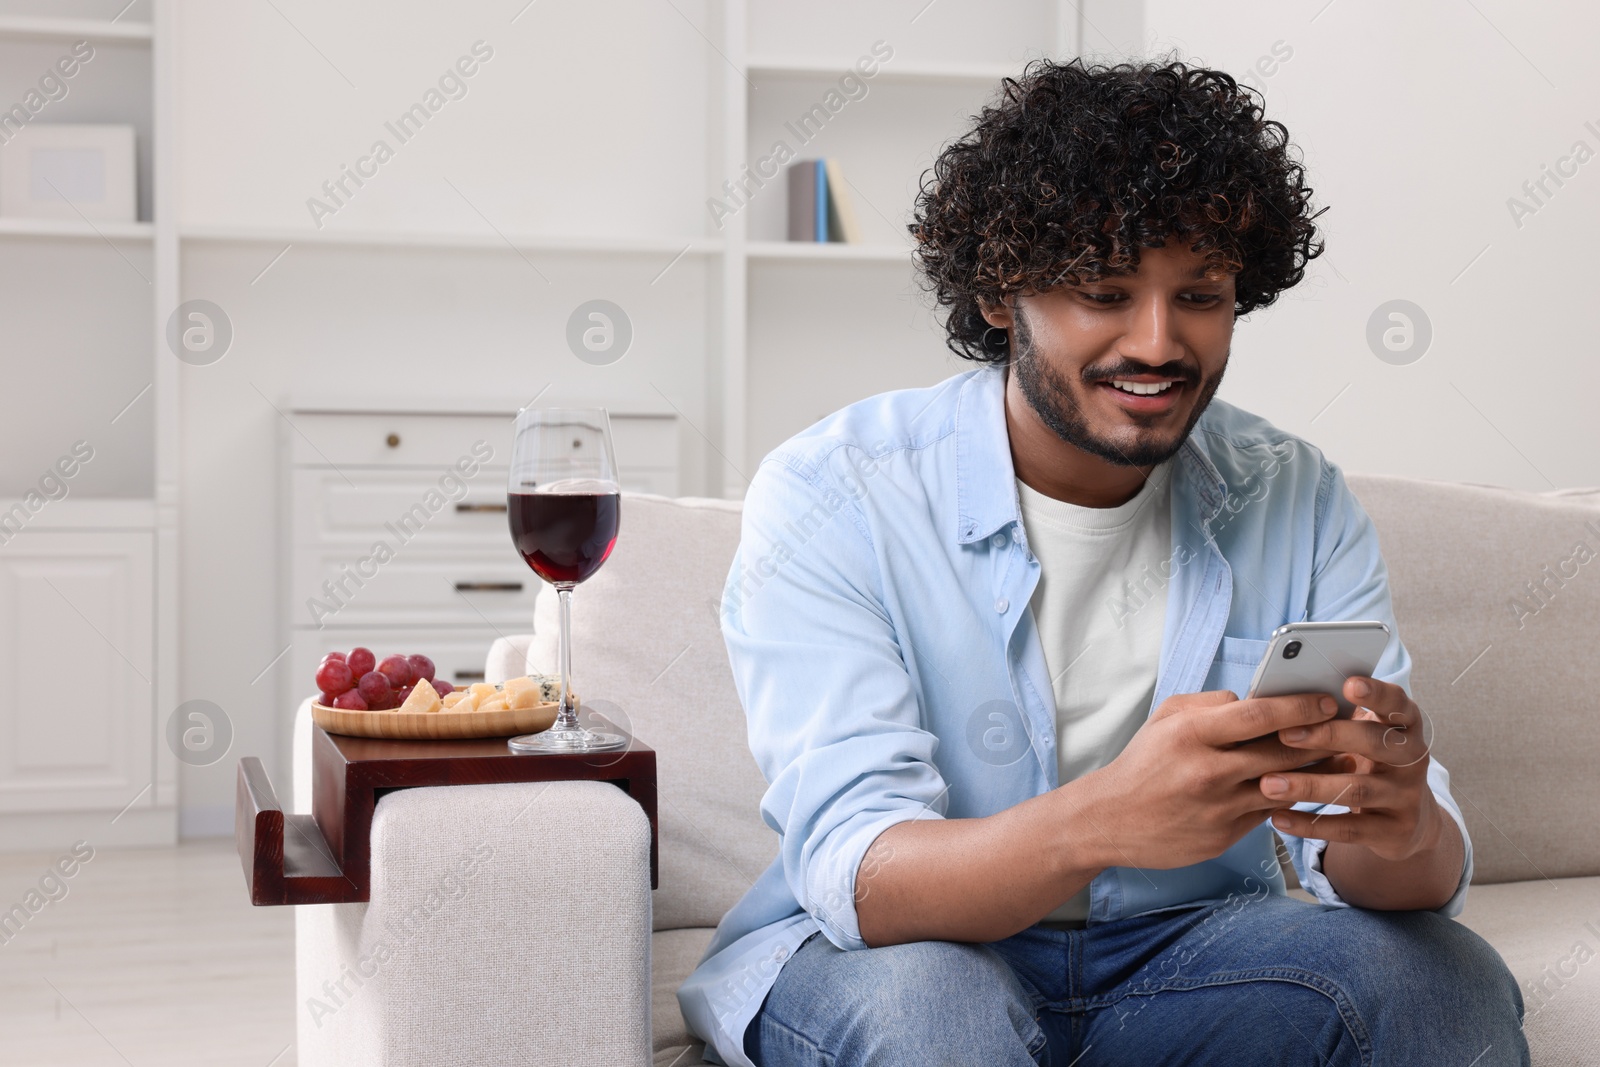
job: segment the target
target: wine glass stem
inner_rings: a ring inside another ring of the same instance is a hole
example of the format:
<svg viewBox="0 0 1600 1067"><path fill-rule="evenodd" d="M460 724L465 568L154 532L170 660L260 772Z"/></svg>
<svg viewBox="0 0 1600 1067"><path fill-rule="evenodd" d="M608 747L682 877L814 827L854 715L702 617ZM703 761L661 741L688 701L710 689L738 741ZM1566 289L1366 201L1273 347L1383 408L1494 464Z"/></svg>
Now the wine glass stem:
<svg viewBox="0 0 1600 1067"><path fill-rule="evenodd" d="M570 617L572 584L557 585L559 609L559 653L561 686L558 717L554 725L555 730L574 730L579 726L571 698L571 626Z"/></svg>

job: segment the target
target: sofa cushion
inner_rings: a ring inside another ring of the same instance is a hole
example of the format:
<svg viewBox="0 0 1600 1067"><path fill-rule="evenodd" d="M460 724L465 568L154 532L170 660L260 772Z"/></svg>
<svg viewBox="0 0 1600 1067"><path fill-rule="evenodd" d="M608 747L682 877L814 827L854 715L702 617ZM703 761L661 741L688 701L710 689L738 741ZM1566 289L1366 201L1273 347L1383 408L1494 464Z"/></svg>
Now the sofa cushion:
<svg viewBox="0 0 1600 1067"><path fill-rule="evenodd" d="M1465 909L1457 919L1493 945L1516 977L1524 999L1524 1031L1528 1039L1532 1063L1538 1067L1595 1063L1595 1050L1600 1047L1600 909L1600 878L1588 877L1472 886L1467 895Z"/></svg>
<svg viewBox="0 0 1600 1067"><path fill-rule="evenodd" d="M778 838L758 814L766 784L748 748L747 730L718 621L721 592L740 537L740 506L737 502L624 493L619 537L610 560L574 592L572 615L574 688L589 709L612 718L657 751L659 785L659 886L653 895L654 928L714 927L777 855ZM536 599L535 630L527 661L529 670L553 671L557 660L557 597L547 588Z"/></svg>
<svg viewBox="0 0 1600 1067"><path fill-rule="evenodd" d="M1531 493L1487 486L1351 474L1348 483L1375 523L1389 571L1399 632L1413 658L1412 695L1432 719L1434 751L1451 772L1451 784L1475 847L1475 884L1600 874L1600 849L1594 848L1592 818L1600 803L1600 776L1592 772L1600 749L1600 660L1595 653L1595 635L1600 633L1600 489Z"/></svg>
<svg viewBox="0 0 1600 1067"><path fill-rule="evenodd" d="M713 928L685 928L659 931L652 935L652 1045L655 1067L697 1067L703 1062L704 1044L688 1032L677 999L677 990L697 965L714 932Z"/></svg>

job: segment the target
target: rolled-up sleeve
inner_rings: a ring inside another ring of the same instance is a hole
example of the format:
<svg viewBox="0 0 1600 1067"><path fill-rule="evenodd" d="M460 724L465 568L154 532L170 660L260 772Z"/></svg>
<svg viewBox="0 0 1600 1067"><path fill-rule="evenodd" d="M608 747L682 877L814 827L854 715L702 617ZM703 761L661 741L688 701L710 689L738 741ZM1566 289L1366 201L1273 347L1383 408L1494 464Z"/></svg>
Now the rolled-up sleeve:
<svg viewBox="0 0 1600 1067"><path fill-rule="evenodd" d="M841 446L817 469L803 473L779 457L768 457L749 486L743 510L741 540L724 592L721 620L736 686L747 716L750 747L769 786L762 802L762 818L781 835L780 855L788 887L832 943L842 949L864 948L857 915L857 872L867 848L887 827L913 819L944 818L947 788L933 761L938 739L924 727L919 701L882 594L879 560L861 502L879 458Z"/></svg>
<svg viewBox="0 0 1600 1067"><path fill-rule="evenodd" d="M1309 621L1377 619L1388 624L1392 635L1373 677L1409 689L1412 661L1402 642L1393 613L1387 573L1374 524L1350 489L1338 465L1325 460L1317 500L1316 550L1308 611ZM1448 769L1431 757L1427 782L1441 808L1456 821L1464 845L1464 863L1454 895L1436 912L1450 918L1462 912L1473 871L1473 847L1460 809L1450 792ZM1303 887L1325 905L1350 906L1335 891L1322 869L1327 840L1297 837L1280 832ZM1348 806L1301 801L1294 809L1328 815L1348 813ZM1424 738L1433 741L1432 723L1424 720Z"/></svg>

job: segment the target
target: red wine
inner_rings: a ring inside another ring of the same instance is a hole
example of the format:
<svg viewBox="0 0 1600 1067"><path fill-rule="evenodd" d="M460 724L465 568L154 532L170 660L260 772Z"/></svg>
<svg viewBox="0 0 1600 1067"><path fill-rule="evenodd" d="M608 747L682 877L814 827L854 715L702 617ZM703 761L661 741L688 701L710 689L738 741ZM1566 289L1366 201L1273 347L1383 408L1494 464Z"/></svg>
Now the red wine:
<svg viewBox="0 0 1600 1067"><path fill-rule="evenodd" d="M582 582L599 569L613 549L618 533L620 513L619 493L509 493L508 498L508 517L514 545L531 569L550 584Z"/></svg>

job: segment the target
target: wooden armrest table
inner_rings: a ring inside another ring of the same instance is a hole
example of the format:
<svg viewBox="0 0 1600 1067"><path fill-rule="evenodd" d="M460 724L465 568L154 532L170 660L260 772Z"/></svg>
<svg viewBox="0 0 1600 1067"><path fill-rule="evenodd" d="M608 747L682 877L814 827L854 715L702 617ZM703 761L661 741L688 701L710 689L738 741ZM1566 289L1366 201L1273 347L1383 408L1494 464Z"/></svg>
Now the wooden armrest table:
<svg viewBox="0 0 1600 1067"><path fill-rule="evenodd" d="M239 763L236 799L236 843L253 905L283 905L362 902L370 900L370 829L377 801L385 792L402 788L520 782L583 780L612 782L629 794L645 811L651 830L650 887L658 886L658 837L656 760L654 750L631 737L623 750L583 754L516 754L509 751L504 738L433 741L392 740L333 735L313 725L313 815L285 814L258 758L245 756Z"/></svg>

